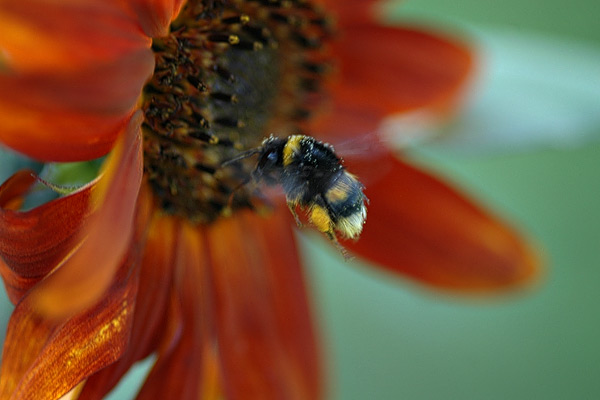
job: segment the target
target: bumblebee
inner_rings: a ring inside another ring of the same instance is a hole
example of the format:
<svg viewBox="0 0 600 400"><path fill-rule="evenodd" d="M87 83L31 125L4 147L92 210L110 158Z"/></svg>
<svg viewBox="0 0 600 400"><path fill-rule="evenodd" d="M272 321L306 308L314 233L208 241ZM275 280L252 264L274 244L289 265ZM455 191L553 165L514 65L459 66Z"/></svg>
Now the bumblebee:
<svg viewBox="0 0 600 400"><path fill-rule="evenodd" d="M293 135L286 138L271 136L263 141L260 147L248 151L225 163L228 164L258 154L257 164L252 174L252 179L257 182L264 182L269 185L282 184L288 206L298 225L302 226L296 211L297 207L306 211L310 222L321 232L325 234L342 252L346 257L346 253L337 240L336 232L344 239L357 239L361 232L366 219L366 205L367 199L363 193L364 187L353 174L346 171L340 158L336 155L332 146L306 135Z"/></svg>

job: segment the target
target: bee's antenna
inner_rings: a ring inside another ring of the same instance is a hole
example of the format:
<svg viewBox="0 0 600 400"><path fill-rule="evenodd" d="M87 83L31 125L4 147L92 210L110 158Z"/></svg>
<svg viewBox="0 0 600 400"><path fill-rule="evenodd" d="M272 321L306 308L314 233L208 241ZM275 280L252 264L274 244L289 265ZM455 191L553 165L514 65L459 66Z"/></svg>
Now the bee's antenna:
<svg viewBox="0 0 600 400"><path fill-rule="evenodd" d="M263 149L260 147L248 150L229 160L225 161L221 164L221 167L224 167L238 161L252 156L259 153Z"/></svg>

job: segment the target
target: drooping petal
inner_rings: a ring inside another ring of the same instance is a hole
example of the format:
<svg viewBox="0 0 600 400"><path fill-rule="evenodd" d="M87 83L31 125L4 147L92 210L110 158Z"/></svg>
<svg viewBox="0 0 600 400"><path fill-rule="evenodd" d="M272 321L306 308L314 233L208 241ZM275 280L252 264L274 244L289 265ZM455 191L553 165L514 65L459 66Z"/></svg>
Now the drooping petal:
<svg viewBox="0 0 600 400"><path fill-rule="evenodd" d="M341 39L333 43L332 50L339 64L338 80L329 89L332 94L331 111L315 122L314 131L327 136L345 130L342 134L349 135L371 132L377 129L380 120L383 116L420 109L427 109L440 113L446 112L457 102L473 69L473 58L471 52L463 45L418 29L384 27L366 24L344 27Z"/></svg>
<svg viewBox="0 0 600 400"><path fill-rule="evenodd" d="M156 215L150 226L143 255L140 276L140 285L135 303L135 310L130 341L126 351L118 361L88 379L79 399L86 400L101 399L118 383L121 378L135 362L146 357L152 352L157 350L158 345L165 335L167 323L172 284L173 266L175 251L175 224L173 218Z"/></svg>
<svg viewBox="0 0 600 400"><path fill-rule="evenodd" d="M183 0L133 0L131 4L139 19L144 32L150 37L157 37L166 36L171 22L178 14L183 3Z"/></svg>
<svg viewBox="0 0 600 400"><path fill-rule="evenodd" d="M126 55L149 47L151 41L141 30L138 22L129 9L127 2L118 0L61 1L47 0L24 0L20 1L0 1L0 53L12 69L21 72L76 72L93 66L113 63Z"/></svg>
<svg viewBox="0 0 600 400"><path fill-rule="evenodd" d="M95 188L91 206L94 212L83 229L83 233L86 237L82 244L73 254L58 265L55 272L36 287L31 297L34 308L48 317L68 316L94 303L108 286L121 258L129 246L134 227L136 206L142 177L143 161L140 129L141 111L133 118L122 138L105 164L105 169Z"/></svg>
<svg viewBox="0 0 600 400"><path fill-rule="evenodd" d="M36 181L31 171L21 171L5 182L0 188L0 269L9 298L15 304L36 283L45 276L68 254L78 246L78 234L82 225L89 215L88 206L91 190L90 185L68 196L50 202L27 212L15 211L17 205Z"/></svg>
<svg viewBox="0 0 600 400"><path fill-rule="evenodd" d="M441 288L474 293L505 289L531 283L538 273L539 260L536 253L518 233L439 180L389 155L382 154L378 159L378 177L367 184L366 194L370 199L367 221L360 239L356 242L345 242L344 246L353 252L374 262L383 268ZM363 163L350 161L350 168L358 172L374 168Z"/></svg>
<svg viewBox="0 0 600 400"><path fill-rule="evenodd" d="M65 321L44 319L35 309L31 296L26 296L17 306L10 319L3 351L3 360L0 372L0 398L48 400L56 400L66 393L87 377L118 359L128 342L139 275L138 248L131 248L127 255L121 261L121 267L108 291L97 304Z"/></svg>
<svg viewBox="0 0 600 400"><path fill-rule="evenodd" d="M219 221L208 229L208 245L213 268L216 321L226 398L295 399L321 399L320 364L309 312L306 290L287 209L281 208L268 219L252 213L240 213L236 217Z"/></svg>
<svg viewBox="0 0 600 400"><path fill-rule="evenodd" d="M205 242L199 230L185 222L181 222L178 226L177 248L175 252L172 306L173 310L169 324L171 335L165 335L157 360L138 396L137 399L175 398L184 400L205 399L218 399L220 383L216 351L213 316L208 267L209 257Z"/></svg>

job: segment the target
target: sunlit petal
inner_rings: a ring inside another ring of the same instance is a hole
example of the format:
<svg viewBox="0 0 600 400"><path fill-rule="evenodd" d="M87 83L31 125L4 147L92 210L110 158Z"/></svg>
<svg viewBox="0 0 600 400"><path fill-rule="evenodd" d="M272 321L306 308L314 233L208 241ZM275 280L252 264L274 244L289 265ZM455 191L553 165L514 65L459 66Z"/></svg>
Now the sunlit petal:
<svg viewBox="0 0 600 400"><path fill-rule="evenodd" d="M120 268L106 295L93 307L65 321L43 319L36 311L31 296L26 296L17 306L11 317L4 345L2 366L0 372L0 398L54 400L66 393L88 376L115 361L124 350L128 342L138 281L139 268L136 249L132 248L127 257L124 258Z"/></svg>
<svg viewBox="0 0 600 400"><path fill-rule="evenodd" d="M484 292L509 288L531 283L538 274L539 262L538 256L525 242L522 237L495 217L488 214L447 185L435 178L389 155L382 155L379 166L380 176L367 186L366 194L370 197L369 213L363 233L357 242L345 242L348 249L378 264L384 268L441 288L471 292ZM364 170L365 166L357 163L352 167L358 171Z"/></svg>
<svg viewBox="0 0 600 400"><path fill-rule="evenodd" d="M92 202L94 213L84 230L86 237L84 242L71 257L67 258L52 275L37 286L32 296L32 302L38 311L48 316L67 316L95 302L108 286L121 259L129 245L134 226L134 215L142 174L142 158L140 128L141 119L139 115L130 124L126 133L107 161L103 176L98 181Z"/></svg>
<svg viewBox="0 0 600 400"><path fill-rule="evenodd" d="M287 209L281 207L273 216L267 219L253 213L243 213L235 218L220 221L209 229L208 243L211 259L214 263L213 270L216 319L226 398L292 399L315 399L321 396L320 367L312 325L309 315L307 296Z"/></svg>
<svg viewBox="0 0 600 400"><path fill-rule="evenodd" d="M175 224L173 218L156 215L149 228L149 232L142 258L140 285L136 299L135 310L130 342L123 356L115 363L88 379L84 388L81 398L87 400L100 399L117 384L121 378L133 364L156 350L161 339L165 336L168 307L172 286L172 277L173 259L175 255Z"/></svg>

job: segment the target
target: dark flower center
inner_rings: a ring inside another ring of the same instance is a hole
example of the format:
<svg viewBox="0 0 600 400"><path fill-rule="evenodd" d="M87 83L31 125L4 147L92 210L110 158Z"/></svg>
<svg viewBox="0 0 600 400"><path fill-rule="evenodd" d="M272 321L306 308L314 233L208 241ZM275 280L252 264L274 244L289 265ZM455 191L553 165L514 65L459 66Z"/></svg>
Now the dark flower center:
<svg viewBox="0 0 600 400"><path fill-rule="evenodd" d="M229 204L233 210L251 206L251 192L240 184L247 180L252 169L252 161L220 167L223 162L234 157L244 150L258 146L264 137L271 133L283 136L299 132L320 101L321 80L328 65L324 53L324 42L331 33L331 22L311 3L301 0L190 0L172 25L169 36L152 40L157 64L152 79L144 88L142 108L146 116L143 126L146 176L164 211L201 223L208 223L216 219Z"/></svg>

